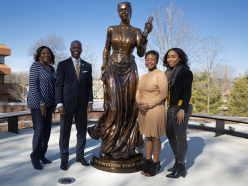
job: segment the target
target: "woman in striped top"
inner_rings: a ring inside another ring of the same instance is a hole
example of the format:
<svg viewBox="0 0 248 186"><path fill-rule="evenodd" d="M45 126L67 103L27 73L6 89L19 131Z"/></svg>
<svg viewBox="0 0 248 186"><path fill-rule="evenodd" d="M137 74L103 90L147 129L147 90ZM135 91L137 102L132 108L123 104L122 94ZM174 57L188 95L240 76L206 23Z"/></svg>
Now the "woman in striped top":
<svg viewBox="0 0 248 186"><path fill-rule="evenodd" d="M32 163L35 169L39 170L43 169L40 163L40 159L44 164L48 164L52 163L44 157L47 150L51 129L52 113L54 113L56 107L55 104L55 81L56 75L54 67L50 65L55 63L54 62L55 57L50 48L45 46L42 46L37 49L36 54L34 58L35 62L32 65L30 69L29 84L29 90L28 94L27 107L31 109L31 113L32 117L34 133L33 138L33 151L30 155Z"/></svg>

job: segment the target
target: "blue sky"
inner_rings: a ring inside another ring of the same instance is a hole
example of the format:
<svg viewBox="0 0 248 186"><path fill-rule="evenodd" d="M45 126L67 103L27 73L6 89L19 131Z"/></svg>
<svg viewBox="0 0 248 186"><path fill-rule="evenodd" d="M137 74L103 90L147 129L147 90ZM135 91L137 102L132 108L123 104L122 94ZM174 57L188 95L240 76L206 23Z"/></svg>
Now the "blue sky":
<svg viewBox="0 0 248 186"><path fill-rule="evenodd" d="M53 33L60 35L64 38L69 56L69 48L70 42L76 39L81 41L85 45L91 45L98 57L98 63L102 64L102 53L105 43L106 33L108 26L120 24L120 19L117 13L117 4L123 1L117 0L93 0L89 1L83 0L45 0L41 1L27 0L0 0L0 14L1 18L0 27L0 44L5 44L12 49L12 55L5 58L5 62L13 71L22 70L28 70L30 66L30 61L32 61L32 57L28 56L28 50L30 45L40 38ZM247 42L248 44L248 0L177 0L176 3L184 8L187 13L186 18L191 20L194 24L199 25L200 37L210 36L221 37L221 43L225 48L226 58L229 64L236 66L237 73L244 73L248 68L248 59L245 55L248 51ZM133 11L131 25L139 28L144 29L144 24L147 20L149 11L156 8L156 3L161 2L158 0L130 0ZM163 1L168 3L168 0Z"/></svg>

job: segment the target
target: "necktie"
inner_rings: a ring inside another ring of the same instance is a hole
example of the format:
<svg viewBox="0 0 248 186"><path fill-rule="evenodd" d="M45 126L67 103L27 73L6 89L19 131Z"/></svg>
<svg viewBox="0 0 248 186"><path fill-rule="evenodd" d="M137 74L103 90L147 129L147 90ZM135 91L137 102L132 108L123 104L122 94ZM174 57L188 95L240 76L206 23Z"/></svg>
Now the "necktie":
<svg viewBox="0 0 248 186"><path fill-rule="evenodd" d="M77 77L78 81L79 79L79 73L80 75L79 70L79 65L78 60L74 60L76 61L76 70L75 68Z"/></svg>

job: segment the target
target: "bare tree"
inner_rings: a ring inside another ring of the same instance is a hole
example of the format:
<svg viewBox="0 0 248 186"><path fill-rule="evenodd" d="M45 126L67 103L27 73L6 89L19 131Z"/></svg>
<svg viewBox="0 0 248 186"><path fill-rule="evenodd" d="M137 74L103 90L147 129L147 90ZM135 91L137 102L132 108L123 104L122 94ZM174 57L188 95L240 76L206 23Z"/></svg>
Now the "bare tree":
<svg viewBox="0 0 248 186"><path fill-rule="evenodd" d="M205 91L208 98L208 106L207 113L209 114L210 97L212 93L213 94L211 86L214 75L218 73L218 67L225 62L224 53L224 48L221 44L219 38L216 38L212 36L208 37L206 37L202 39L200 48L199 52L197 56L198 62L198 66L201 70L202 71L206 72L206 76L207 80Z"/></svg>
<svg viewBox="0 0 248 186"><path fill-rule="evenodd" d="M82 49L81 58L86 61L92 65L92 73L93 79L98 79L100 78L101 68L100 70L101 64L99 64L98 59L98 55L96 54L95 53L91 46L86 45L88 46L82 47Z"/></svg>
<svg viewBox="0 0 248 186"><path fill-rule="evenodd" d="M12 97L14 99L18 101L25 102L26 102L27 92L27 87L23 86L25 85L20 84L16 84L12 86L14 87L10 89L9 88L8 92Z"/></svg>
<svg viewBox="0 0 248 186"><path fill-rule="evenodd" d="M28 51L28 55L33 57L36 53L36 50L41 46L46 46L50 48L55 56L55 62L57 63L62 60L64 60L67 56L67 54L65 52L66 47L65 46L63 37L54 33L55 34L50 34L46 36L43 38L41 38L33 43L30 47Z"/></svg>
<svg viewBox="0 0 248 186"><path fill-rule="evenodd" d="M102 98L103 96L103 82L99 79L94 79L93 82L93 94L94 98L97 97L98 98Z"/></svg>
<svg viewBox="0 0 248 186"><path fill-rule="evenodd" d="M167 51L171 48L175 48L175 47L183 49L187 54L191 62L192 62L198 50L197 46L199 37L198 31L198 27L197 27L188 19L186 19L186 12L181 6L177 6L175 0L170 0L169 3L170 4L162 3L157 4L157 9L152 10L150 14L154 17L153 26L153 30L151 33L151 38L149 43L148 43L150 47L159 50L160 54L160 62L162 65L162 59ZM163 70L165 70L165 66L164 68Z"/></svg>
<svg viewBox="0 0 248 186"><path fill-rule="evenodd" d="M14 77L9 79L11 80L12 82L14 78L15 79L15 84L13 84L12 89L11 87L8 91L11 96L16 100L24 102L26 102L27 93L28 89L29 81L29 76L28 72L24 71L19 72L21 73L12 73L11 76ZM7 83L6 81L5 83Z"/></svg>
<svg viewBox="0 0 248 186"><path fill-rule="evenodd" d="M98 60L98 56L92 49L92 47L87 45L88 46L82 47L82 49L81 58L86 61L88 62L92 65L92 69L93 85L93 92L94 96L101 97L102 87L103 89L103 84L101 80L100 79L101 69L101 65Z"/></svg>
<svg viewBox="0 0 248 186"><path fill-rule="evenodd" d="M15 83L17 83L17 73L12 73L9 75L5 75L4 78L4 83L10 84Z"/></svg>
<svg viewBox="0 0 248 186"><path fill-rule="evenodd" d="M19 72L13 72L9 75L6 75L4 81L4 83L17 84L22 84L26 86L30 85L29 84L29 75L28 71L21 71Z"/></svg>

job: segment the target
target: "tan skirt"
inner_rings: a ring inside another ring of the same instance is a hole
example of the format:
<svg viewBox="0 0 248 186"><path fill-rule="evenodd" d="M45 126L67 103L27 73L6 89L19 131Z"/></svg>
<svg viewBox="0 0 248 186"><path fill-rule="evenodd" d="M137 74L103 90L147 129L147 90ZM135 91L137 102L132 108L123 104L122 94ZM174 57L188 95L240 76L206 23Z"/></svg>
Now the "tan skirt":
<svg viewBox="0 0 248 186"><path fill-rule="evenodd" d="M145 137L155 137L159 140L160 136L165 136L166 129L167 123L167 115L164 103L161 103L150 110L149 108L147 112L143 111L139 111L138 117L139 129L141 133L145 135Z"/></svg>

